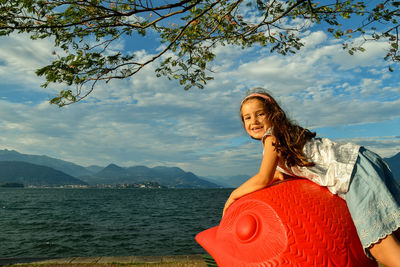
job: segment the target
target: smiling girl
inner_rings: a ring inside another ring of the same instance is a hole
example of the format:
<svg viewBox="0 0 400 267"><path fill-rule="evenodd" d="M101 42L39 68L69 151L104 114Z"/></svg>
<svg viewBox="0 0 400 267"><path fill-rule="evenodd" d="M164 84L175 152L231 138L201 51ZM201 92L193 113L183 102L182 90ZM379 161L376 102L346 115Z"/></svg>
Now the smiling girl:
<svg viewBox="0 0 400 267"><path fill-rule="evenodd" d="M400 187L385 162L376 154L364 148L352 143L337 143L325 138L317 138L314 132L297 125L288 119L285 113L271 95L262 90L248 95L242 102L240 109L243 126L251 138L261 141L264 148L263 157L259 172L233 191L225 204L224 213L232 203L242 196L269 186L276 179L283 180L283 174L288 176L308 179L320 185L325 187L345 200L348 207L362 244L367 255L374 258L389 267L400 267L400 244L394 234L399 232L400 222Z"/></svg>

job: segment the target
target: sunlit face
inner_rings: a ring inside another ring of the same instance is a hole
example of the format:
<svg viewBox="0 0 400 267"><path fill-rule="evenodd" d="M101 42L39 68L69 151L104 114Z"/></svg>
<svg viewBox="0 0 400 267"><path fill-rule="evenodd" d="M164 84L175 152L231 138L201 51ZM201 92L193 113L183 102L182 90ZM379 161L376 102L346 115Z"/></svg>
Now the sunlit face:
<svg viewBox="0 0 400 267"><path fill-rule="evenodd" d="M270 128L270 124L267 118L267 115L264 109L263 102L257 99L250 99L243 104L241 111L245 129L248 134L254 139L261 140L268 128Z"/></svg>

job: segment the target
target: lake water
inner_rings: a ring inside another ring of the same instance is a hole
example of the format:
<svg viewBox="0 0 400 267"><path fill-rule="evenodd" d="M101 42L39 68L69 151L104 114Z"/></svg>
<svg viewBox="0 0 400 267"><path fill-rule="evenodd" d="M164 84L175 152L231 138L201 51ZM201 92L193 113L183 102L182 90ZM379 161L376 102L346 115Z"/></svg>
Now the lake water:
<svg viewBox="0 0 400 267"><path fill-rule="evenodd" d="M223 206L232 190L228 189L36 189L14 188L0 188L0 257L37 257L114 256L163 255L186 254L201 254L206 252L194 241L195 234L218 224L221 217Z"/></svg>

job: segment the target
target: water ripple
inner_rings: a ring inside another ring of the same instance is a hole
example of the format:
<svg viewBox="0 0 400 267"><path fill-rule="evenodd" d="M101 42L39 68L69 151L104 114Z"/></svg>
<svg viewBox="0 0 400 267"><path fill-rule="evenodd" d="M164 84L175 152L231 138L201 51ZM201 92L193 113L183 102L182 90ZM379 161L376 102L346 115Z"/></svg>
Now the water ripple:
<svg viewBox="0 0 400 267"><path fill-rule="evenodd" d="M231 191L227 189L166 189L158 190L136 189L117 190L111 189L24 189L2 188L0 194L0 257L61 257L84 256L113 256L191 254L204 253L203 249L195 242L194 237L198 232L218 224L223 206Z"/></svg>

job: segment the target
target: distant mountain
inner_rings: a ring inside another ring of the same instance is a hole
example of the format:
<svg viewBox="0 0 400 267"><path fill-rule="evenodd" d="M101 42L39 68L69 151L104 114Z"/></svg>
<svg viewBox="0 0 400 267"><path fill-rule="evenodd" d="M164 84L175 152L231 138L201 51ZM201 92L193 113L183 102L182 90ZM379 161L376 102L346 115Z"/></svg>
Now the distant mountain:
<svg viewBox="0 0 400 267"><path fill-rule="evenodd" d="M124 168L118 166L114 164L110 164L95 174L89 176L85 176L81 177L81 179L91 185L100 185L98 184L106 185L125 184L132 183L136 183L140 181L138 181L130 178L131 174Z"/></svg>
<svg viewBox="0 0 400 267"><path fill-rule="evenodd" d="M96 173L100 171L105 167L103 165L103 167L95 165L92 165L85 168L92 174ZM81 175L79 176L83 176L85 175Z"/></svg>
<svg viewBox="0 0 400 267"><path fill-rule="evenodd" d="M396 179L400 182L400 153L397 153L396 155L390 158L384 158L384 159L388 164L392 171Z"/></svg>
<svg viewBox="0 0 400 267"><path fill-rule="evenodd" d="M126 184L130 184L148 182L154 182L166 187L175 188L215 188L220 186L210 182L201 179L191 172L186 172L179 168L175 167L159 167L149 168L145 166L135 166L126 168L118 166L114 164L110 164L102 170L93 175L80 178L91 185L102 184L107 185Z"/></svg>
<svg viewBox="0 0 400 267"><path fill-rule="evenodd" d="M228 188L235 188L239 186L249 179L252 176L246 175L237 175L233 176L216 176L206 177L202 177L200 178L208 181L222 186Z"/></svg>
<svg viewBox="0 0 400 267"><path fill-rule="evenodd" d="M5 149L6 150L0 150L0 161L17 161L26 162L39 165L53 168L75 177L78 177L86 175L90 175L94 173L83 167L73 163L45 156L22 154L18 152L13 150L9 150Z"/></svg>
<svg viewBox="0 0 400 267"><path fill-rule="evenodd" d="M0 150L0 161L16 161L30 163L36 165L45 166L64 173L74 178L78 177L91 185L100 184L108 185L125 184L142 183L151 182L158 183L163 186L179 188L197 188L220 187L220 186L210 182L201 179L191 172L186 172L176 167L161 167L149 168L145 166L135 166L127 168L120 167L114 164L111 164L105 168L98 166L90 166L86 168L73 163L45 156L22 154L16 151L4 149L6 150Z"/></svg>
<svg viewBox="0 0 400 267"><path fill-rule="evenodd" d="M25 187L30 186L54 186L54 187L66 185L86 185L88 184L76 178L62 172L49 167L43 166L38 165L25 162L15 161L0 161L0 183L19 183L24 185Z"/></svg>

